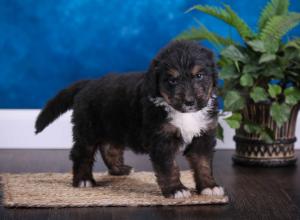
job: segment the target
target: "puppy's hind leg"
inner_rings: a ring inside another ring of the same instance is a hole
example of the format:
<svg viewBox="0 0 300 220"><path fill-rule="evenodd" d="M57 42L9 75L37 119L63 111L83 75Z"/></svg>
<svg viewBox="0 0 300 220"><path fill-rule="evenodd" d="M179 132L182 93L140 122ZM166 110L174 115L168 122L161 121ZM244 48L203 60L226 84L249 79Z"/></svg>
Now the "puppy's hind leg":
<svg viewBox="0 0 300 220"><path fill-rule="evenodd" d="M72 149L70 154L70 158L73 162L73 186L76 187L90 187L95 186L95 181L92 174L92 169L94 161L94 158L95 152L97 148L96 146L88 146L78 143L75 142Z"/></svg>
<svg viewBox="0 0 300 220"><path fill-rule="evenodd" d="M129 166L124 164L124 157L123 159L124 150L123 148L119 148L113 145L103 145L101 146L100 147L100 151L104 162L108 168L108 171L110 175L115 175L119 176L124 175L129 175L133 170L133 168Z"/></svg>

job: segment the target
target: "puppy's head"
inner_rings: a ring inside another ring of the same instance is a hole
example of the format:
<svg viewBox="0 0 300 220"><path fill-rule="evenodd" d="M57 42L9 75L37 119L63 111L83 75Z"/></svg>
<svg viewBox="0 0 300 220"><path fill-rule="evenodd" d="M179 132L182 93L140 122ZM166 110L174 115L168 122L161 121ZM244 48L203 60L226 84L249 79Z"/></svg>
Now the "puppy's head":
<svg viewBox="0 0 300 220"><path fill-rule="evenodd" d="M207 105L212 93L213 89L216 85L217 75L214 62L213 53L207 49L200 46L198 43L190 41L174 41L161 50L153 61L147 74L148 94L153 98L162 97L166 103L167 103L175 109L181 112L191 112L198 111Z"/></svg>

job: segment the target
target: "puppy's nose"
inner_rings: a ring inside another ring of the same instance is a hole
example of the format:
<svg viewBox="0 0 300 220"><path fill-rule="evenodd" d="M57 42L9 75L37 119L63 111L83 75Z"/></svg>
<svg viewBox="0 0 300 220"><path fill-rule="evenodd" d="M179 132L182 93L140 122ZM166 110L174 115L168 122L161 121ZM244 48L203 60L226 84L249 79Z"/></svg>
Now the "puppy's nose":
<svg viewBox="0 0 300 220"><path fill-rule="evenodd" d="M184 104L187 106L191 106L195 105L195 100L191 99L187 99L189 100L185 100Z"/></svg>

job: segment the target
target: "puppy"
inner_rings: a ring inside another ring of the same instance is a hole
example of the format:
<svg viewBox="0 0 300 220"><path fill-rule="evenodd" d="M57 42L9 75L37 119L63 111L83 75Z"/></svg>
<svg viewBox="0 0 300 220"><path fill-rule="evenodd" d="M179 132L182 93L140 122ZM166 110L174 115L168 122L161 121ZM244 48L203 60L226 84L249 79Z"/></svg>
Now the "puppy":
<svg viewBox="0 0 300 220"><path fill-rule="evenodd" d="M224 195L224 189L217 185L212 174L212 160L215 143L215 136L217 124L217 114L216 87L217 75L212 52L191 41L174 41L161 50L152 62L149 68L145 73L115 74L109 74L97 80L86 80L80 81L61 91L51 100L47 104L38 117L35 125L37 134L58 117L69 109L73 109L72 119L74 144L69 157L73 162L73 187L90 187L95 185L92 170L95 152L99 150L110 175L129 175L132 168L124 164L123 155L124 149L128 147L137 153L149 154L155 173L157 181L163 195L170 198L183 198L191 196L189 190L181 183L179 169L175 161L176 154L181 147L194 173L196 189L199 194L212 195Z"/></svg>

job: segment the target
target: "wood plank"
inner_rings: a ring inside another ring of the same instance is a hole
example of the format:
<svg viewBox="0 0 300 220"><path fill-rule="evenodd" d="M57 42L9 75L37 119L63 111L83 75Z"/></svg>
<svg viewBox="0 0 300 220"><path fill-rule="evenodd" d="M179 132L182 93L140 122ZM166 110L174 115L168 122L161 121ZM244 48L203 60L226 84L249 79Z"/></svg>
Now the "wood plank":
<svg viewBox="0 0 300 220"><path fill-rule="evenodd" d="M231 158L233 150L217 150L215 157L214 164L215 176L219 183L224 186L231 200L228 205L218 205L175 207L117 207L95 208L74 208L52 209L6 209L0 206L0 219L79 219L93 219L97 218L106 219L141 219L145 220L150 219L217 219L300 219L300 172L298 167L272 168L251 168L232 165ZM11 172L15 173L26 172L69 172L71 169L71 163L68 158L68 150L6 150L2 149L0 152L0 172ZM133 166L137 170L151 170L151 165L147 156L135 155L127 151L126 156L126 160L128 164ZM101 160L97 159L95 171L104 171L105 168ZM182 169L187 169L188 167L186 162L182 156L178 156L178 161ZM297 156L300 157L300 151L297 151Z"/></svg>

